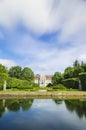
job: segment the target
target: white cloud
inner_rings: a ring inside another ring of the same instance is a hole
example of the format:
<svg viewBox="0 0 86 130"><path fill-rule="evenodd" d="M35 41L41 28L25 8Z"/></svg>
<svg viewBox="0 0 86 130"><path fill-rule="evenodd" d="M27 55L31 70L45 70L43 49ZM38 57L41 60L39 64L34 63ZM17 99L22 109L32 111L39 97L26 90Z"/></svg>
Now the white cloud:
<svg viewBox="0 0 86 130"><path fill-rule="evenodd" d="M7 67L10 68L11 66L15 66L16 65L15 61L7 59L0 59L0 64L2 64Z"/></svg>
<svg viewBox="0 0 86 130"><path fill-rule="evenodd" d="M14 43L16 43L17 42L18 44L13 44L11 48L12 48L12 52L13 51L17 54L23 56L23 60L18 62L20 63L20 64L31 67L34 71L36 73L54 73L55 71L59 71L63 72L63 71L67 66L71 66L73 64L74 60L78 59L79 60L81 61L82 60L86 61L85 59L86 53L86 44L82 44L78 42L78 46L76 43L77 39L73 42L73 46L69 46L68 48L59 49L57 45L56 47L56 43L54 47L52 47L52 44L48 46L49 43L45 42L40 42L42 41L35 40L31 37L26 35L23 35L19 37L19 41L14 41ZM79 41L81 42L80 39Z"/></svg>
<svg viewBox="0 0 86 130"><path fill-rule="evenodd" d="M86 29L86 2L85 2L82 0L44 0L14 0L16 1L10 0L5 0L0 2L0 24L4 26L10 27L11 26L15 27L16 23L20 21L22 21L25 26L29 29L30 29L34 32L40 35L46 32L50 32L57 31L61 30L61 33L60 40L66 40L70 37L68 36L74 35L83 28L85 27Z"/></svg>
<svg viewBox="0 0 86 130"><path fill-rule="evenodd" d="M39 36L46 33L54 33L55 31L60 32L59 35L59 39L57 33L56 40L53 47L52 46L52 45L48 46L49 42L43 42L36 39L35 39L29 35L24 34L20 36L18 35L15 39L15 36L13 40L9 46L10 49L15 53L19 55L23 56L23 60L19 60L19 64L26 65L31 66L31 67L35 72L46 73L51 73L55 71L63 71L66 66L72 65L73 61L76 59L82 60L86 61L86 2L82 0L13 0L15 1L9 0L2 0L4 1L0 1L0 26L7 27L8 29L12 29L14 30L16 26L19 22L22 22L26 28ZM59 44L60 44L63 43L61 46L64 44L68 44L69 46L68 48L59 49ZM7 61L3 61L3 58L2 60L4 63L9 65L14 63ZM70 47L69 43L72 43ZM30 62L30 57L32 57L32 58Z"/></svg>

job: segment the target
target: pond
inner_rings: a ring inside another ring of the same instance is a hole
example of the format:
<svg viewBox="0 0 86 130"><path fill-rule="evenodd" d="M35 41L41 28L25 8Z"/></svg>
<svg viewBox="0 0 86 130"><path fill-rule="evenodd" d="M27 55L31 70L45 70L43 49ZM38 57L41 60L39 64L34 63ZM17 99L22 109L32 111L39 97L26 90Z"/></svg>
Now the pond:
<svg viewBox="0 0 86 130"><path fill-rule="evenodd" d="M16 99L8 100L2 99L4 100L0 100L0 130L86 130L86 100L70 100L52 99Z"/></svg>

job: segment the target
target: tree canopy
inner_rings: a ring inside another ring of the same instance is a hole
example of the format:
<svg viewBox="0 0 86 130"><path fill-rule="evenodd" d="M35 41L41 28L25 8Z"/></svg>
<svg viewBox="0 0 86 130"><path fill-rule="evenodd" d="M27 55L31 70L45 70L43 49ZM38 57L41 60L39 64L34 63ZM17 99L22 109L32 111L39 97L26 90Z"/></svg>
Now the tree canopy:
<svg viewBox="0 0 86 130"><path fill-rule="evenodd" d="M55 73L52 78L52 81L54 85L59 84L60 84L63 79L63 75L59 72L55 72Z"/></svg>
<svg viewBox="0 0 86 130"><path fill-rule="evenodd" d="M21 75L21 79L28 80L29 81L33 81L34 79L34 74L32 70L30 68L26 67L22 70Z"/></svg>
<svg viewBox="0 0 86 130"><path fill-rule="evenodd" d="M4 65L0 64L0 73L7 73L8 71L6 67Z"/></svg>
<svg viewBox="0 0 86 130"><path fill-rule="evenodd" d="M20 78L22 70L23 69L19 66L14 66L10 68L9 71L9 76L12 77L16 78Z"/></svg>

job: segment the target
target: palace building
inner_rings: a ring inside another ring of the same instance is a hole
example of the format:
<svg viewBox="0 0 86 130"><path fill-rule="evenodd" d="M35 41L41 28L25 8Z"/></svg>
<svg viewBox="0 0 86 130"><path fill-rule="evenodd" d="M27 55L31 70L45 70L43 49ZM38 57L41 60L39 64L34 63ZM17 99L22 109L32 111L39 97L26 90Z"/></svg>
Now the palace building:
<svg viewBox="0 0 86 130"><path fill-rule="evenodd" d="M50 82L52 85L52 75L42 75L38 74L36 75L35 76L35 83L38 84L40 85L38 86L47 86Z"/></svg>

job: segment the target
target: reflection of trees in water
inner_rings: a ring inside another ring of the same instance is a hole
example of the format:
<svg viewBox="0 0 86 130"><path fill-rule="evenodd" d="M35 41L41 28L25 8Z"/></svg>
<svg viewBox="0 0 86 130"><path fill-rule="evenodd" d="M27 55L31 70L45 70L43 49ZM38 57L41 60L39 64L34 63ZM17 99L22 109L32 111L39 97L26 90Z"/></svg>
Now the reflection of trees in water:
<svg viewBox="0 0 86 130"><path fill-rule="evenodd" d="M62 100L60 99L53 99L56 104L62 104Z"/></svg>
<svg viewBox="0 0 86 130"><path fill-rule="evenodd" d="M31 108L31 107L33 103L33 99L28 99L30 100L27 99L25 100L20 100L20 105L24 111L25 111Z"/></svg>
<svg viewBox="0 0 86 130"><path fill-rule="evenodd" d="M8 109L11 111L15 111L15 112L19 110L21 106L22 110L27 110L32 106L33 100L34 99L22 99L20 100L8 100L6 101L7 105L6 103Z"/></svg>
<svg viewBox="0 0 86 130"><path fill-rule="evenodd" d="M75 111L77 114L79 118L81 118L85 117L86 119L86 101L74 100L65 100L65 103L68 110L72 112Z"/></svg>
<svg viewBox="0 0 86 130"><path fill-rule="evenodd" d="M8 110L16 112L17 111L20 109L20 104L18 100L6 100L6 106Z"/></svg>
<svg viewBox="0 0 86 130"><path fill-rule="evenodd" d="M15 99L13 100L0 100L0 116L1 118L4 112L5 112L5 108L6 108L10 111L16 112L20 110L20 106L21 107L23 111L30 109L33 103L33 99L20 99L22 100L17 99L19 100ZM3 103L3 101L4 101L4 102Z"/></svg>
<svg viewBox="0 0 86 130"><path fill-rule="evenodd" d="M0 100L0 116L1 118L5 110L5 108L3 104L3 100Z"/></svg>

